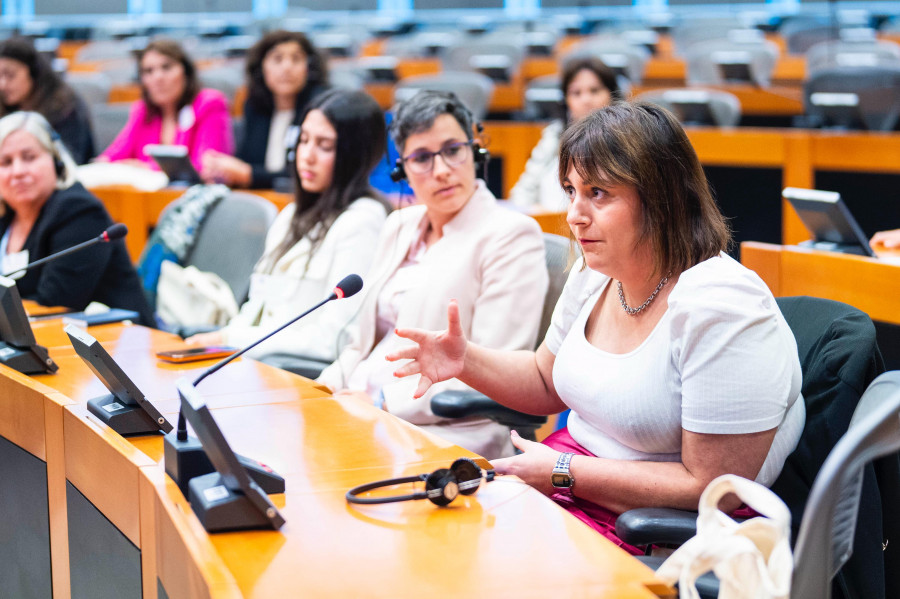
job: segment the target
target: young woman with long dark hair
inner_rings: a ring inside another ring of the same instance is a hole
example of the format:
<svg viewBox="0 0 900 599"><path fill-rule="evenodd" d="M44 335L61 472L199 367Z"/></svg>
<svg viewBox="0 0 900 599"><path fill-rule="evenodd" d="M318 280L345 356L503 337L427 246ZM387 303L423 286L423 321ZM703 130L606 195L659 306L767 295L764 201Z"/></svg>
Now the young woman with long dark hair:
<svg viewBox="0 0 900 599"><path fill-rule="evenodd" d="M189 337L188 343L203 345L226 343L235 346L245 345L326 297L337 282L351 272L365 276L372 259L379 234L387 215L388 205L368 184L368 176L385 153L386 133L383 113L373 98L360 91L332 90L317 97L309 106L301 122L294 173L296 188L295 201L281 212L268 233L265 253L255 268L248 299L237 316L222 330ZM315 357L327 360L336 358L340 335L359 307L354 298L326 306L255 349L251 355L259 357L272 353L286 353Z"/></svg>

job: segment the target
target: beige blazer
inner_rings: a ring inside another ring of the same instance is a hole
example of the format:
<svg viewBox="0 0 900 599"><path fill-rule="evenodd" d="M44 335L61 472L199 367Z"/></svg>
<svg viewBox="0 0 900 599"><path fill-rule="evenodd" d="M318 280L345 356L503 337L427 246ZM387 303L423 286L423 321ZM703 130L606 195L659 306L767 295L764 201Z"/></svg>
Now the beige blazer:
<svg viewBox="0 0 900 599"><path fill-rule="evenodd" d="M446 328L447 308L450 299L456 299L460 309L461 325L468 339L486 347L509 350L532 349L535 345L548 281L543 241L539 227L533 219L500 205L480 180L475 192L465 207L443 228L443 237L427 251L421 263L425 273L421 287L407 293L400 309L396 326L440 330ZM369 354L376 344L376 301L385 284L403 262L423 223L426 207L418 205L393 212L386 222L365 287L358 325L358 336L317 379L335 389L344 388L351 373ZM430 407L430 396L448 389L468 389L466 385L455 379L434 385L422 399L414 400L412 396L418 382L418 376L412 376L383 387L386 408L392 413L489 458L508 453L508 429L485 419L446 420L434 415ZM500 444L507 449L498 453Z"/></svg>

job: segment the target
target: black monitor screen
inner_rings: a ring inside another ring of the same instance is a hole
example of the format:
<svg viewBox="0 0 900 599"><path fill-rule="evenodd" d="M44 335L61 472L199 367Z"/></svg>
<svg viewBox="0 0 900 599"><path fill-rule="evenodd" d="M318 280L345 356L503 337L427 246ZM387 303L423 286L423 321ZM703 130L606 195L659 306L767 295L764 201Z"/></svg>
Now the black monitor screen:
<svg viewBox="0 0 900 599"><path fill-rule="evenodd" d="M785 188L782 195L791 203L803 223L813 236L813 246L819 249L831 249L870 256L874 255L863 232L837 192L792 188Z"/></svg>
<svg viewBox="0 0 900 599"><path fill-rule="evenodd" d="M37 344L22 303L20 295L14 281L6 277L0 277L0 340L18 348L28 348Z"/></svg>
<svg viewBox="0 0 900 599"><path fill-rule="evenodd" d="M194 431L209 459L221 477L224 485L230 491L246 496L254 507L277 529L284 523L284 519L262 490L252 481L228 443L205 402L193 385L186 379L182 379L177 382L177 388L181 401L181 410L186 420Z"/></svg>

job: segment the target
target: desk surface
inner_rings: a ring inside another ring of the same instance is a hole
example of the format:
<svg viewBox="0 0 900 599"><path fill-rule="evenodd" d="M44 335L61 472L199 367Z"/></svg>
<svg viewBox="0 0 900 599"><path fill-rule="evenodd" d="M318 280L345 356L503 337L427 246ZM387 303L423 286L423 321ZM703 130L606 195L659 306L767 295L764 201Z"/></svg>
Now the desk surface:
<svg viewBox="0 0 900 599"><path fill-rule="evenodd" d="M376 506L349 507L343 496L347 488L374 480L431 471L468 452L375 408L355 401L337 401L308 380L243 358L199 386L234 449L269 464L286 478L286 494L271 497L288 522L282 530L206 535L175 485L162 472L162 439L158 435L123 439L94 420L85 410L84 401L105 391L72 349L62 342L61 321L49 320L35 325L37 341L47 346L60 367L58 374L33 377L39 388L73 400L65 408L66 477L141 549L145 580L145 597L154 587L157 574L171 598L201 596L285 597L304 589L312 596L419 596L428 592L452 596L545 595L561 589L568 595L650 598L672 592L655 580L651 571L590 530L536 491L514 479L500 479L444 510L422 501ZM173 419L178 408L173 381L182 376L194 376L212 362L173 366L159 362L152 352L179 344L173 336L134 325L106 325L89 329L162 412Z"/></svg>
<svg viewBox="0 0 900 599"><path fill-rule="evenodd" d="M746 242L741 245L741 262L753 270L765 281L775 296L807 295L826 298L850 304L865 312L874 320L900 325L900 260L897 253L885 252L882 259L815 250L794 246L785 246L752 242Z"/></svg>

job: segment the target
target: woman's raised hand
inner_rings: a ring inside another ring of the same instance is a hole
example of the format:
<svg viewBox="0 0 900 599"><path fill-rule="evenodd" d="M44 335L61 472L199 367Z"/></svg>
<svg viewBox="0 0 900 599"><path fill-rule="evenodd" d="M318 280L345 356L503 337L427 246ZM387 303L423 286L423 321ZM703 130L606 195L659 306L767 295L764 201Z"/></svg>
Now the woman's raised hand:
<svg viewBox="0 0 900 599"><path fill-rule="evenodd" d="M467 342L460 323L459 310L456 300L451 300L448 309L448 329L437 332L415 329L397 329L396 334L417 344L406 347L386 356L387 360L392 361L407 359L412 361L397 369L394 374L399 378L416 374L422 375L414 396L418 398L425 394L432 384L457 377L462 373L465 361Z"/></svg>

